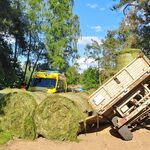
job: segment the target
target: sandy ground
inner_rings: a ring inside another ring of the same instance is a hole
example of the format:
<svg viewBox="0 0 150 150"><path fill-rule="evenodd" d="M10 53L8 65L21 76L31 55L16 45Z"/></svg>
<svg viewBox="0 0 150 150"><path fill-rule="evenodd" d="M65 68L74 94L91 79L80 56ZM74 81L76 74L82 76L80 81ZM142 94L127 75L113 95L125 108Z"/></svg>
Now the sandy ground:
<svg viewBox="0 0 150 150"><path fill-rule="evenodd" d="M104 129L104 130L91 133L83 134L79 135L79 142L59 142L47 140L43 138L38 138L38 139L34 141L16 140L10 141L5 147L1 147L0 150L150 150L150 130L145 129L141 129L134 132L133 133L134 137L132 141L124 141L121 139L120 138L118 134L113 131L112 130L109 126L108 128Z"/></svg>

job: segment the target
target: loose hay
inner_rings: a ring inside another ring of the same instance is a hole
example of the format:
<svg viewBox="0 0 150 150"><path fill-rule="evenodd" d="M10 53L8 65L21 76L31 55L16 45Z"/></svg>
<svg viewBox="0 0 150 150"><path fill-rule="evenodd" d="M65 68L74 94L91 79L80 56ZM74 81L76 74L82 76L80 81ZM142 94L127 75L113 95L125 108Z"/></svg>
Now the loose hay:
<svg viewBox="0 0 150 150"><path fill-rule="evenodd" d="M12 135L8 132L6 132L0 131L0 145L4 145L5 144L12 139Z"/></svg>
<svg viewBox="0 0 150 150"><path fill-rule="evenodd" d="M36 105L36 103L33 97L27 93L25 92L13 92L15 93L10 93L2 97L2 98L0 101L0 127L3 131L7 131L11 133L14 136L19 138L30 139L32 139L31 140L36 138L36 127L34 121L34 116Z"/></svg>
<svg viewBox="0 0 150 150"><path fill-rule="evenodd" d="M58 94L69 99L77 104L80 109L81 109L84 114L87 114L85 113L91 110L91 108L88 102L88 94L84 95L84 93L82 92L77 93L73 92L70 92L66 93L60 93Z"/></svg>
<svg viewBox="0 0 150 150"><path fill-rule="evenodd" d="M84 118L83 114L82 112L74 102L69 99L59 95L55 94L52 95L48 97L37 107L35 115L35 119L37 127L37 130L38 134L48 139L53 139L58 140L65 141L67 140L72 141L77 139L77 133L79 129L79 121Z"/></svg>

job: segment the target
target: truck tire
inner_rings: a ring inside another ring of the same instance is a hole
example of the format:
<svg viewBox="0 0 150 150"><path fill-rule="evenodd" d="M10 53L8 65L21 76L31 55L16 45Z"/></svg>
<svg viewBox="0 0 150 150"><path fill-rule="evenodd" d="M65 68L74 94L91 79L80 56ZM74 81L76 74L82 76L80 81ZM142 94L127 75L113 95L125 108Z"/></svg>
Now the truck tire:
<svg viewBox="0 0 150 150"><path fill-rule="evenodd" d="M129 141L133 139L133 135L131 131L128 129L127 125L125 125L123 126L117 130L118 132L125 141Z"/></svg>
<svg viewBox="0 0 150 150"><path fill-rule="evenodd" d="M114 117L113 117L111 121L114 127L116 128L118 126L117 123L118 117L116 116Z"/></svg>

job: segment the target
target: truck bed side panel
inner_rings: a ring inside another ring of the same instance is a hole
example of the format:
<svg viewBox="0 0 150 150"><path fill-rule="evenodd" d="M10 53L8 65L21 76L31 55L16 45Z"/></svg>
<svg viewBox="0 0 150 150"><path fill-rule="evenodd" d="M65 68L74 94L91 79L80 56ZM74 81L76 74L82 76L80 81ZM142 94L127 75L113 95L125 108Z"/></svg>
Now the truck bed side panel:
<svg viewBox="0 0 150 150"><path fill-rule="evenodd" d="M148 73L150 67L150 63L146 56L140 56L135 59L129 64L120 71L104 84L96 91L90 96L89 102L93 108L95 110L99 113L100 111L107 110L107 105L117 100L118 100L118 98L122 93L126 94L128 91L129 87L135 83L137 81L143 76Z"/></svg>

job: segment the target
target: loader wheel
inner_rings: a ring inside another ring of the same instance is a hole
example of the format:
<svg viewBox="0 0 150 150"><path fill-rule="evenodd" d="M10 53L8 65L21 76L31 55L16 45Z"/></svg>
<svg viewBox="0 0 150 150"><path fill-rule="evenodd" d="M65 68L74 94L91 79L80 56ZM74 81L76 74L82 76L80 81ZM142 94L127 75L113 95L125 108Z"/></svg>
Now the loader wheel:
<svg viewBox="0 0 150 150"><path fill-rule="evenodd" d="M133 135L131 131L128 129L127 125L122 126L120 129L117 130L118 132L125 141L129 141L133 139Z"/></svg>

